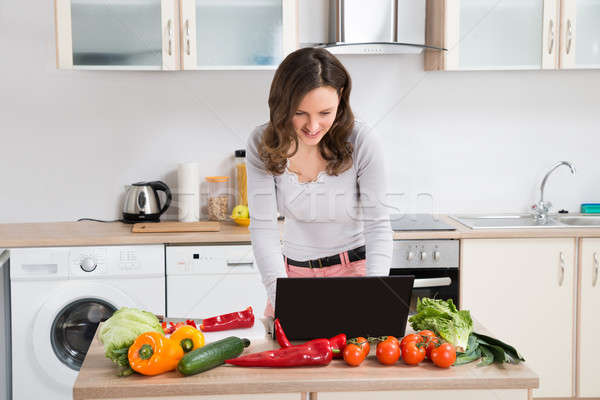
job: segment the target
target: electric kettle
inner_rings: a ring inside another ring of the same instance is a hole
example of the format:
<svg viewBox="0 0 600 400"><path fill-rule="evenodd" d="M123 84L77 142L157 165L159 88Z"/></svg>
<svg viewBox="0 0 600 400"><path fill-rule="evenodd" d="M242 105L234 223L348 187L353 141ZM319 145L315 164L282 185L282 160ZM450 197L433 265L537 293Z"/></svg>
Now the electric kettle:
<svg viewBox="0 0 600 400"><path fill-rule="evenodd" d="M129 188L126 194L123 209L123 222L129 223L144 222L158 222L161 216L168 208L172 199L172 195L168 186L163 181L154 181L150 182L141 182L133 183ZM166 195L165 203L161 209L158 191L164 191Z"/></svg>

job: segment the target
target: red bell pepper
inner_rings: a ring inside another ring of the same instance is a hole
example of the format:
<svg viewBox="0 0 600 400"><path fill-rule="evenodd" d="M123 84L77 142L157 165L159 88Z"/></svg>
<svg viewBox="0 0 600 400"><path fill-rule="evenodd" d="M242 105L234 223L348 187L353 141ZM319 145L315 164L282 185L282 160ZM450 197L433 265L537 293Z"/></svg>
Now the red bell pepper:
<svg viewBox="0 0 600 400"><path fill-rule="evenodd" d="M332 352L330 343L328 339L315 339L300 345L293 345L288 347L256 353L254 353L224 361L229 364L246 367L288 367L307 366L328 365L332 359Z"/></svg>
<svg viewBox="0 0 600 400"><path fill-rule="evenodd" d="M292 345L286 336L280 323L278 317L274 322L274 327L277 341L282 348L290 347Z"/></svg>
<svg viewBox="0 0 600 400"><path fill-rule="evenodd" d="M331 348L333 353L333 358L340 359L338 358L343 358L343 351L345 347L347 342L347 338L345 334L342 333L335 336L329 339Z"/></svg>
<svg viewBox="0 0 600 400"><path fill-rule="evenodd" d="M201 331L208 332L221 331L225 330L243 328L251 328L254 324L254 316L252 307L249 307L242 311L235 312L218 316L204 319L199 327Z"/></svg>

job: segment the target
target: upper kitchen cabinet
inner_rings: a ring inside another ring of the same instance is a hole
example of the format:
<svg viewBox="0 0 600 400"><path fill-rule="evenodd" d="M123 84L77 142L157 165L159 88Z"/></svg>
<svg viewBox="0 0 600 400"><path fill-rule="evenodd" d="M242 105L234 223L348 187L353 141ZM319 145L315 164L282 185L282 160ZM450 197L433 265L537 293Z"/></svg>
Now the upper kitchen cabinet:
<svg viewBox="0 0 600 400"><path fill-rule="evenodd" d="M106 69L169 70L179 69L177 22L177 7L176 0L55 0L56 35L57 49L57 67L64 69Z"/></svg>
<svg viewBox="0 0 600 400"><path fill-rule="evenodd" d="M297 48L296 0L181 0L181 20L182 64L184 69L271 69L276 67L288 53Z"/></svg>
<svg viewBox="0 0 600 400"><path fill-rule="evenodd" d="M600 68L600 0L561 0L561 35L560 68Z"/></svg>
<svg viewBox="0 0 600 400"><path fill-rule="evenodd" d="M425 57L425 70L467 70L548 69L556 68L558 58L557 54L558 42L558 0L427 0L427 17L426 40L427 44L448 49L447 52L427 51Z"/></svg>
<svg viewBox="0 0 600 400"><path fill-rule="evenodd" d="M206 69L274 69L286 54L297 48L297 0L55 0L56 10L57 62L59 68L70 69L151 69L155 70Z"/></svg>

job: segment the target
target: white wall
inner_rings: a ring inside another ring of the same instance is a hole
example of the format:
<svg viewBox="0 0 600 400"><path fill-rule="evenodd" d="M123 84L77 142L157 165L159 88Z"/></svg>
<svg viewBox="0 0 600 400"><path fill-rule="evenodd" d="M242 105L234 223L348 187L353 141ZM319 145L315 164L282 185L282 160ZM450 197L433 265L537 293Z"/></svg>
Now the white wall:
<svg viewBox="0 0 600 400"><path fill-rule="evenodd" d="M200 161L202 176L227 173L233 151L243 146L250 129L268 119L267 97L273 71L156 72L60 71L55 68L53 2L1 2L0 9L0 127L2 154L0 158L0 223L15 222L74 220L83 217L118 219L125 184L141 180L161 179L176 187L176 164L186 161ZM576 211L580 202L600 201L600 165L597 161L600 144L600 71L588 71L424 73L422 56L340 56L354 79L352 105L357 116L373 126L384 141L391 174L390 191L407 193L398 203L404 211L431 210L428 203L413 201L418 192L429 192L435 197L436 212L501 212L523 211L537 199L537 189L544 174L557 160L573 160L579 173L573 178L566 169L557 171L548 182L546 197L557 207ZM167 218L177 216L174 207Z"/></svg>

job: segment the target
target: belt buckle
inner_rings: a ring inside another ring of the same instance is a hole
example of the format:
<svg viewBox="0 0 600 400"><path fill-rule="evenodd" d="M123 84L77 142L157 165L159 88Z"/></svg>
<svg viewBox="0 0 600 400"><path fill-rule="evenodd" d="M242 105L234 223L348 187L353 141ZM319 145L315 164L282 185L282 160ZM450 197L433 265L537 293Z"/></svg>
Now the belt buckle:
<svg viewBox="0 0 600 400"><path fill-rule="evenodd" d="M323 268L322 261L321 259L317 259L316 261L317 261L319 265L317 267L316 265L313 267L313 266L312 262L316 260L310 260L308 261L309 265L309 268L317 268Z"/></svg>

